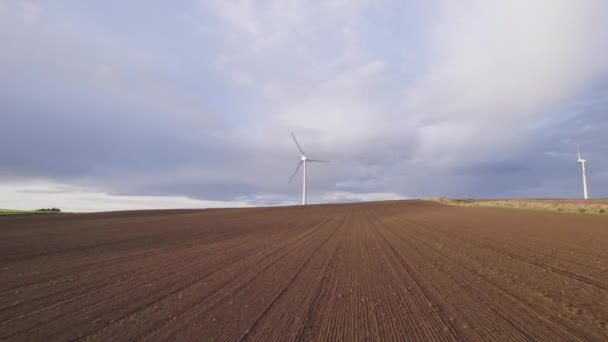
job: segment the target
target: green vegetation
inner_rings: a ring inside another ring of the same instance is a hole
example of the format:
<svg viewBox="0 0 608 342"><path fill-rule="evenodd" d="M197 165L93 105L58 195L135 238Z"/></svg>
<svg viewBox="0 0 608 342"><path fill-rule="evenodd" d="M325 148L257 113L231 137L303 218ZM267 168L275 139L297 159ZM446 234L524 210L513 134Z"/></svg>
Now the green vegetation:
<svg viewBox="0 0 608 342"><path fill-rule="evenodd" d="M58 208L52 207L54 208L45 208L34 210L37 212L60 212L62 211Z"/></svg>
<svg viewBox="0 0 608 342"><path fill-rule="evenodd" d="M41 208L43 209L33 210L26 210L4 209L0 209L0 215L6 215L25 214L38 214L55 213L59 213L62 211L58 208Z"/></svg>
<svg viewBox="0 0 608 342"><path fill-rule="evenodd" d="M16 214L31 213L31 211L22 210L4 209L0 209L0 214Z"/></svg>
<svg viewBox="0 0 608 342"><path fill-rule="evenodd" d="M454 199L439 197L430 200L450 205L477 207L493 207L530 210L545 211L550 211L564 213L591 214L605 216L608 209L608 200L583 201L577 200L546 200L524 199L500 199L488 200L466 199Z"/></svg>

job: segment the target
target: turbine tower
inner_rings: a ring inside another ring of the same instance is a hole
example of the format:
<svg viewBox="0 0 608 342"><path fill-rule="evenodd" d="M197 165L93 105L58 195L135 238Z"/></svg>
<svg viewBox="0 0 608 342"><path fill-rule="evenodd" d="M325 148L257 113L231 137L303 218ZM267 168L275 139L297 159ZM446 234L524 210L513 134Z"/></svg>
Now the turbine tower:
<svg viewBox="0 0 608 342"><path fill-rule="evenodd" d="M579 144L578 151L578 163L581 164L582 168L583 182L583 187L584 199L588 199L587 179L586 174L586 160L581 158L580 148Z"/></svg>
<svg viewBox="0 0 608 342"><path fill-rule="evenodd" d="M302 201L302 205L307 205L306 182L306 163L326 163L330 161L310 159L305 155L292 131L291 134L299 152L301 157L301 159L296 168L289 181L289 184L296 175L301 166L303 165L303 182Z"/></svg>

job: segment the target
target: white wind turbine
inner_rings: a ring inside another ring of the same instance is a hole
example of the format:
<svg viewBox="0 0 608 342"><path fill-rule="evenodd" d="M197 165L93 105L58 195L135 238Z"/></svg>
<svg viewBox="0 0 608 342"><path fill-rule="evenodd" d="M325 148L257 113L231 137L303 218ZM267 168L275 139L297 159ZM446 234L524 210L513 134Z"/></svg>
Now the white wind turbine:
<svg viewBox="0 0 608 342"><path fill-rule="evenodd" d="M306 164L315 162L320 163L326 163L330 161L310 159L307 157L301 148L293 132L290 132L301 156L301 159L297 166L289 181L289 184L296 175L300 167L303 165L303 184L302 201L302 205L307 205L306 188Z"/></svg>
<svg viewBox="0 0 608 342"><path fill-rule="evenodd" d="M586 160L581 158L580 146L579 144L578 151L578 163L581 164L582 168L583 180L583 185L584 199L588 199L587 179L586 174Z"/></svg>

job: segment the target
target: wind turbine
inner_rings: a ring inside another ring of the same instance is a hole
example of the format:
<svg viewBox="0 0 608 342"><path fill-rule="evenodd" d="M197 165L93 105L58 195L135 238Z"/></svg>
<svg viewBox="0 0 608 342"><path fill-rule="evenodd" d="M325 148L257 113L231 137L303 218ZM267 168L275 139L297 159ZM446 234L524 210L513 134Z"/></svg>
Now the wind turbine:
<svg viewBox="0 0 608 342"><path fill-rule="evenodd" d="M307 205L306 184L306 163L326 163L330 161L310 159L305 155L292 131L291 134L299 152L301 157L301 159L296 168L289 181L290 184L293 179L302 165L303 165L303 184L302 201L302 205Z"/></svg>
<svg viewBox="0 0 608 342"><path fill-rule="evenodd" d="M586 174L586 160L581 158L580 146L579 144L578 151L578 163L581 164L582 168L583 180L583 185L584 199L588 199L587 179Z"/></svg>

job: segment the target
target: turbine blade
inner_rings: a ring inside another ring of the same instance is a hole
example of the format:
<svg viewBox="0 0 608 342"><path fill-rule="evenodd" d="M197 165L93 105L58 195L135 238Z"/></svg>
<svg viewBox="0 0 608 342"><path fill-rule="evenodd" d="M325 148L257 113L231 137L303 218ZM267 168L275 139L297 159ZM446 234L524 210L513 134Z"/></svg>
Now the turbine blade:
<svg viewBox="0 0 608 342"><path fill-rule="evenodd" d="M292 183L291 182L296 175L300 168L303 162L304 161L300 161L297 166L294 172L290 178L288 182L288 183Z"/></svg>
<svg viewBox="0 0 608 342"><path fill-rule="evenodd" d="M293 133L292 131L291 134L296 145L301 155L301 156L305 156L305 155L298 142L294 134Z"/></svg>
<svg viewBox="0 0 608 342"><path fill-rule="evenodd" d="M581 157L580 148L580 143L578 146L578 158L580 161Z"/></svg>
<svg viewBox="0 0 608 342"><path fill-rule="evenodd" d="M331 161L321 160L311 159L307 159L308 162L313 162L324 163L328 163Z"/></svg>

